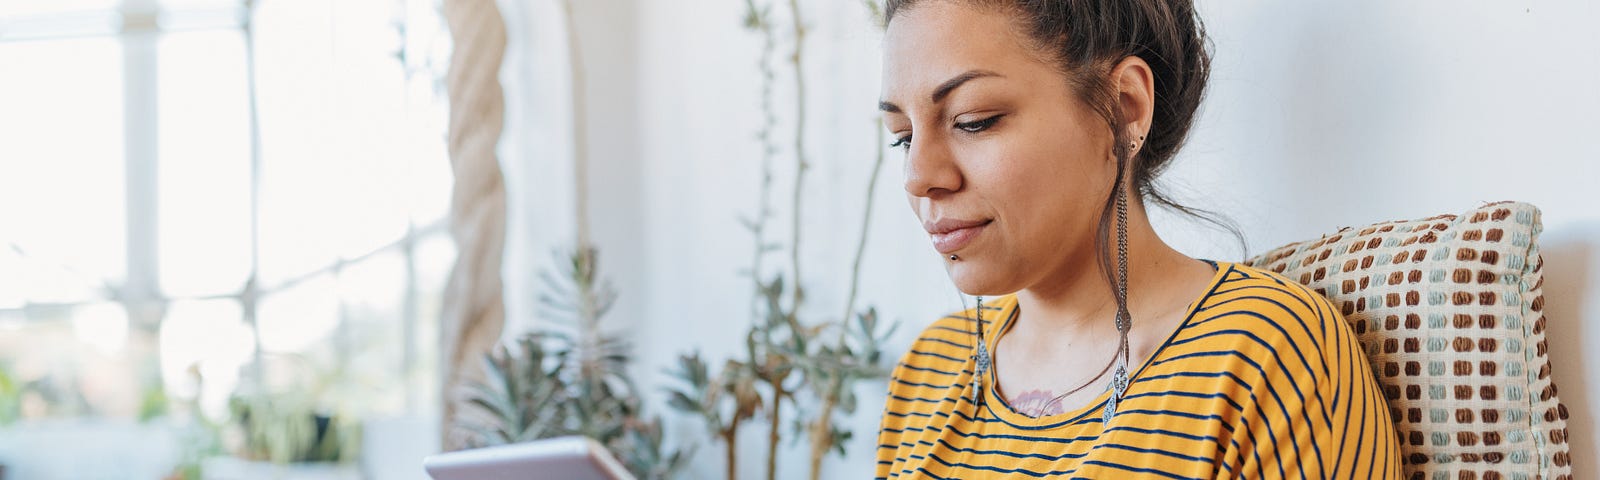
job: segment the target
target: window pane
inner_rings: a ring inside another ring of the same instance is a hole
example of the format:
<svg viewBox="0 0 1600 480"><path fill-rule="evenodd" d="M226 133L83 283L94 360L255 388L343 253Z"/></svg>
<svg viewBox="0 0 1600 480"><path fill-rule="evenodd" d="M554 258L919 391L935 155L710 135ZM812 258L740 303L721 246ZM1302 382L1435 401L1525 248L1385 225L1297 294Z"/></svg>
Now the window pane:
<svg viewBox="0 0 1600 480"><path fill-rule="evenodd" d="M407 199L409 204L411 221L420 227L442 221L449 212L454 175L450 165L444 137L445 128L434 129L432 124L423 123L420 117L410 130L409 141L413 147L408 154L411 194ZM424 114L432 109L422 109Z"/></svg>
<svg viewBox="0 0 1600 480"><path fill-rule="evenodd" d="M345 314L344 339L346 344L338 349L345 353L348 363L346 381L361 387L348 390L356 404L362 406L362 412L396 415L404 413L406 399L404 362L405 348L405 320L403 312L407 275L403 256L396 250L390 250L348 267L339 275L339 289Z"/></svg>
<svg viewBox="0 0 1600 480"><path fill-rule="evenodd" d="M9 41L25 41L54 38L58 39L74 37L103 36L115 35L122 28L122 16L114 10L100 10L98 11L83 11L37 15L10 16L0 13L0 40ZM0 9L5 8L6 3L17 3L13 2L0 2ZM39 4L50 4L43 1Z"/></svg>
<svg viewBox="0 0 1600 480"><path fill-rule="evenodd" d="M410 195L406 169L410 146L406 140L404 76L396 54L399 45L388 0L362 0L322 4L315 2L270 2L262 4L256 14L259 104L263 145L261 224L262 274L268 284L327 265L336 259L357 257L400 239L406 231Z"/></svg>
<svg viewBox="0 0 1600 480"><path fill-rule="evenodd" d="M262 368L265 375L261 388L267 392L294 392L325 407L331 407L330 402L338 400L330 390L345 387L357 388L345 382L344 351L336 348L335 335L340 333L340 309L337 284L332 274L320 274L285 290L271 293L264 297L258 309L257 323L264 355Z"/></svg>
<svg viewBox="0 0 1600 480"><path fill-rule="evenodd" d="M0 364L6 365L14 383L21 388L19 415L24 419L77 416L89 413L87 404L79 398L75 389L76 363L80 344L73 333L69 309L53 309L47 312L35 311L28 323L8 327L5 335L0 335Z"/></svg>
<svg viewBox="0 0 1600 480"><path fill-rule="evenodd" d="M193 296L236 292L241 288L250 269L249 167L250 155L248 96L243 39L238 31L214 31L164 35L159 45L159 177L161 285L170 296Z"/></svg>
<svg viewBox="0 0 1600 480"><path fill-rule="evenodd" d="M437 392L439 387L438 371L439 353L439 321L445 290L450 272L456 257L455 244L446 233L440 233L420 239L415 250L415 261L417 276L418 321L414 345L413 374L414 387L412 404L419 412L428 412L440 408Z"/></svg>
<svg viewBox="0 0 1600 480"><path fill-rule="evenodd" d="M174 301L160 328L160 360L162 377L170 397L187 400L198 398L202 413L215 420L226 419L228 399L239 382L240 370L254 358L254 335L242 319L242 309L236 301L229 300Z"/></svg>
<svg viewBox="0 0 1600 480"><path fill-rule="evenodd" d="M243 0L158 0L163 9L172 10L177 10L203 8L222 8L243 6ZM261 0L257 1L261 4ZM270 2L274 0L266 0Z"/></svg>
<svg viewBox="0 0 1600 480"><path fill-rule="evenodd" d="M122 305L115 303L94 303L73 308L71 326L77 342L72 362L76 367L76 391L81 393L91 415L115 418L134 419L138 417L146 389L160 387L151 369L146 369L153 366L153 339L148 333L131 331L127 312Z"/></svg>
<svg viewBox="0 0 1600 480"><path fill-rule="evenodd" d="M413 193L410 197L412 221L419 225L426 225L443 219L448 212L453 179L447 151L448 103L444 89L444 73L448 67L451 44L447 29L438 11L437 0L405 0L404 10L405 38L404 67L407 74L407 129L406 140L410 143L405 152L409 160Z"/></svg>
<svg viewBox="0 0 1600 480"><path fill-rule="evenodd" d="M229 29L242 27L248 12L240 2L228 0L183 0L165 2L158 21L161 28L165 31L175 31L217 29Z"/></svg>
<svg viewBox="0 0 1600 480"><path fill-rule="evenodd" d="M211 6L242 6L246 4L241 0L160 0L161 6L167 10L179 10L179 8L211 8ZM267 4L276 0L267 0ZM259 3L262 0L255 0Z"/></svg>
<svg viewBox="0 0 1600 480"><path fill-rule="evenodd" d="M7 72L34 72L0 75L0 133L0 247L18 246L38 268L25 280L35 301L55 301L78 299L107 281L120 282L125 275L125 239L122 74L121 49L113 38L0 42L0 63Z"/></svg>
<svg viewBox="0 0 1600 480"><path fill-rule="evenodd" d="M338 301L334 281L331 275L322 274L282 291L269 294L263 298L259 306L257 324L263 351L271 353L292 353L307 350L315 344L328 338L338 324Z"/></svg>
<svg viewBox="0 0 1600 480"><path fill-rule="evenodd" d="M109 296L98 279L91 275L61 264L60 261L35 254L33 250L10 245L0 245L0 308L10 308L21 307L25 302L65 303Z"/></svg>
<svg viewBox="0 0 1600 480"><path fill-rule="evenodd" d="M81 306L74 309L72 324L75 335L83 343L95 349L99 354L108 356L115 355L121 351L127 340L129 327L127 313L121 305L113 303L96 303Z"/></svg>
<svg viewBox="0 0 1600 480"><path fill-rule="evenodd" d="M98 10L115 9L122 0L7 0L0 3L0 20L11 20L7 17L77 13Z"/></svg>
<svg viewBox="0 0 1600 480"><path fill-rule="evenodd" d="M126 312L121 305L113 303L93 303L71 308L52 308L36 310L29 322L0 324L0 365L4 365L13 383L21 392L21 414L23 418L32 418L91 416L129 419L136 418L146 389L157 387L146 360L152 353L152 338L146 333L130 329ZM0 412L0 419L8 418L13 412Z"/></svg>

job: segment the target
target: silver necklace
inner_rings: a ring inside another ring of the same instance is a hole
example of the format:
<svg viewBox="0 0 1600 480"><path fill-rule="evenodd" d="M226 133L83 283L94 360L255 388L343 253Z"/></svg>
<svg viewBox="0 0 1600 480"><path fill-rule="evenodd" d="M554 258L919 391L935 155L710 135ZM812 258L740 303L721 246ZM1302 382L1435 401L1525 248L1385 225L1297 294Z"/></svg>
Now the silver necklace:
<svg viewBox="0 0 1600 480"><path fill-rule="evenodd" d="M1107 386L1110 393L1103 410L1102 423L1109 424L1129 386L1129 347L1128 334L1131 327L1131 317L1127 308L1127 243L1126 239L1127 201L1119 182L1116 205L1117 225L1117 280L1114 292L1117 305L1115 322L1119 335L1119 346L1107 370L1114 366L1111 383ZM977 343L974 358L975 364L973 402L975 406L981 405L983 398L983 379L994 364L984 336L983 303L982 296L976 296L976 317ZM1052 399L1047 406L1075 393L1104 377L1106 368L1082 385Z"/></svg>

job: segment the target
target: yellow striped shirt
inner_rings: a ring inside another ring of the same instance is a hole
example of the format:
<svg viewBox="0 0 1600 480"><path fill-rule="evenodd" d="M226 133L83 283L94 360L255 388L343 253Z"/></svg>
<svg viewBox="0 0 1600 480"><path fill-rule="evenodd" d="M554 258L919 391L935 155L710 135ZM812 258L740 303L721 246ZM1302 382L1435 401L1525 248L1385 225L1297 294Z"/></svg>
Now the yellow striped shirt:
<svg viewBox="0 0 1600 480"><path fill-rule="evenodd" d="M1250 479L1401 478L1398 444L1388 408L1353 331L1326 298L1278 275L1237 264L1213 261L1217 271L1205 294L1188 306L1187 318L1146 364L1134 368L1129 387L1109 424L1101 422L1107 392L1078 410L1036 418L1017 413L995 393L993 369L985 376L983 402L973 404L973 309L942 318L926 329L894 369L879 436L876 478L1246 478ZM1015 320L1016 298L1011 294L984 305L985 337L991 349Z"/></svg>

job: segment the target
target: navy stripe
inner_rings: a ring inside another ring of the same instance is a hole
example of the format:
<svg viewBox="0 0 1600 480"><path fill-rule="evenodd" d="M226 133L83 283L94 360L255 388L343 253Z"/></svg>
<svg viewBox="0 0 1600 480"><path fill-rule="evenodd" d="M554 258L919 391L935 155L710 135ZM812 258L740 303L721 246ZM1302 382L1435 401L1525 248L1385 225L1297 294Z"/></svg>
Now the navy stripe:
<svg viewBox="0 0 1600 480"><path fill-rule="evenodd" d="M1136 447L1132 446L1113 443L1099 445L1095 448L1105 448L1118 449L1142 453L1151 453L1171 458L1196 462L1206 463L1210 463L1212 459L1173 452L1160 449Z"/></svg>
<svg viewBox="0 0 1600 480"><path fill-rule="evenodd" d="M938 403L949 401L949 398L933 398L907 397L891 394L890 397L891 399L909 402Z"/></svg>
<svg viewBox="0 0 1600 480"><path fill-rule="evenodd" d="M947 340L930 337L922 337L917 340L918 343L927 342L932 342L945 344L965 350L970 350L974 348L972 345L962 344Z"/></svg>
<svg viewBox="0 0 1600 480"><path fill-rule="evenodd" d="M926 352L913 349L909 354L925 356L930 356L956 362L964 362L967 360L931 352Z"/></svg>
<svg viewBox="0 0 1600 480"><path fill-rule="evenodd" d="M930 455L930 458L948 467L955 468L962 468L970 470L987 471L1011 474L1018 473L1032 477L1039 478L1063 474L1064 472L1053 471L1047 472L1035 472L1030 470L1018 468L1016 469L1009 469L984 465L969 465L962 463L950 463L941 458L936 455Z"/></svg>
<svg viewBox="0 0 1600 480"><path fill-rule="evenodd" d="M898 367L910 370L935 373L952 376L963 375L969 375L973 373L971 370L964 370L960 372L952 372L934 368L924 367L920 367L906 364L902 364Z"/></svg>
<svg viewBox="0 0 1600 480"><path fill-rule="evenodd" d="M1134 467L1106 462L1095 460L1089 460L1084 462L1085 465L1097 465L1116 469L1145 474L1155 474L1167 478L1182 480L1192 479L1195 477L1187 477L1174 474L1164 471L1150 468Z"/></svg>
<svg viewBox="0 0 1600 480"><path fill-rule="evenodd" d="M943 389L952 387L952 385L944 384L933 384L914 382L906 381L897 377L892 379L893 382L899 384L914 387L919 387L935 389Z"/></svg>
<svg viewBox="0 0 1600 480"><path fill-rule="evenodd" d="M929 327L926 331L939 330L970 336L974 335L974 331L970 330L959 329L941 325L934 325Z"/></svg>

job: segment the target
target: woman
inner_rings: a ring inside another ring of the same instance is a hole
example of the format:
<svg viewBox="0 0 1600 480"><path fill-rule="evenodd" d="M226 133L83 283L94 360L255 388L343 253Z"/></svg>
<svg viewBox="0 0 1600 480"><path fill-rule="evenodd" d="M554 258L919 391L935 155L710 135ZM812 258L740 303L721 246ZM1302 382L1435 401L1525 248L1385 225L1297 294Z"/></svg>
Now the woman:
<svg viewBox="0 0 1600 480"><path fill-rule="evenodd" d="M978 297L977 307L942 319L925 329L894 371L879 437L877 478L961 478L1058 476L1096 478L1400 478L1397 442L1387 406L1352 331L1324 297L1274 274L1231 263L1191 259L1165 244L1148 223L1146 201L1176 207L1151 184L1180 148L1202 97L1209 64L1203 31L1188 0L888 0L882 108L886 125L905 152L905 190L959 290Z"/></svg>

